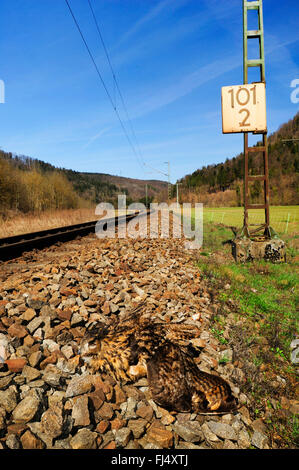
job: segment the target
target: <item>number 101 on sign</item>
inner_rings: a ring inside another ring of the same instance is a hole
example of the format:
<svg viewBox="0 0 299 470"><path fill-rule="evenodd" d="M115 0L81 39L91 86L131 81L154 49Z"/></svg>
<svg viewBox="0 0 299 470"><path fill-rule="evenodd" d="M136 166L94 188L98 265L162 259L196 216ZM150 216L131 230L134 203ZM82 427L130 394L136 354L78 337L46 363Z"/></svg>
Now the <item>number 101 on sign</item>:
<svg viewBox="0 0 299 470"><path fill-rule="evenodd" d="M266 100L265 83L254 83L249 85L231 86L222 87L222 119L223 133L259 132L267 132L266 111Z"/></svg>

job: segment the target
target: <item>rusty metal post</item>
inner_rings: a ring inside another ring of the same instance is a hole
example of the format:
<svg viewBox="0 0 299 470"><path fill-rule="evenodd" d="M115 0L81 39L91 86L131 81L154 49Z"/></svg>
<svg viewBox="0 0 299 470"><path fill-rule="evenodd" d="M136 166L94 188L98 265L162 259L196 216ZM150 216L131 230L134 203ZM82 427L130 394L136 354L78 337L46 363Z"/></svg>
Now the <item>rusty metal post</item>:
<svg viewBox="0 0 299 470"><path fill-rule="evenodd" d="M248 146L248 133L244 133L244 223L242 235L249 238L264 229L264 235L270 237L270 218L269 195L269 179L268 156L268 146L267 131L263 134L263 146L258 148ZM263 7L262 0L251 1L243 0L243 64L244 84L248 84L248 67L259 67L260 71L260 82L265 83L265 65L264 42L263 13ZM248 156L249 152L263 152L264 174L255 176L249 175L248 166ZM263 181L264 197L264 204L249 204L249 181ZM264 209L265 213L265 223L250 232L249 217L249 209ZM258 59L248 60L248 40L253 39L259 39L259 48L260 56ZM248 10L256 10L258 15L258 30L248 30Z"/></svg>

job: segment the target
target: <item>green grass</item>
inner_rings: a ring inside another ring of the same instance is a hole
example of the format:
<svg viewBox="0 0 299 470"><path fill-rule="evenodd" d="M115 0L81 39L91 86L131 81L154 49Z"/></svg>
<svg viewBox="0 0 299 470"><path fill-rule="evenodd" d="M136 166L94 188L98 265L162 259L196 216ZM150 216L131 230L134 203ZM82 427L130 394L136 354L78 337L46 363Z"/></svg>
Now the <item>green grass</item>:
<svg viewBox="0 0 299 470"><path fill-rule="evenodd" d="M299 206L270 206L270 224L278 234L282 234L286 233L292 235L299 233ZM204 207L204 223L209 223L211 222L241 228L243 224L243 214L244 212L243 207L224 207L210 208ZM264 210L249 210L249 223L264 223Z"/></svg>
<svg viewBox="0 0 299 470"><path fill-rule="evenodd" d="M219 227L207 224L204 233L204 244L203 248L205 255L199 262L199 268L204 275L215 280L221 280L228 285L230 289L219 289L218 298L224 303L231 299L237 302L240 313L255 321L260 323L261 330L270 340L271 347L280 349L285 356L289 356L290 350L290 343L294 338L295 331L298 331L298 308L299 264L296 260L296 250L294 249L295 258L289 256L289 262L280 264L273 264L262 260L244 264L239 264L232 260L223 263L215 263L206 256L207 252L211 254L217 251L227 252L230 248L224 247L221 243L233 233L224 227Z"/></svg>
<svg viewBox="0 0 299 470"><path fill-rule="evenodd" d="M299 296L299 264L298 235L293 236L289 234L281 237L287 242L287 263L274 264L261 260L243 264L236 263L231 254L231 245L224 243L235 236L228 227L210 222L205 222L202 252L199 256L197 264L203 278L215 292L221 308L211 322L211 331L221 344L229 344L234 350L241 361L246 357L256 368L252 376L249 368L246 377L247 393L251 394L253 400L252 415L263 416L265 409L265 400L269 397L279 401L279 393L271 384L275 376L283 376L287 381L287 390L281 392L289 398L296 396L296 365L291 362L291 353L290 344L299 332L298 300ZM292 418L284 419L275 416L276 410L269 424L270 434L280 436L279 445L283 447L294 446L298 439L298 419ZM237 322L241 321L237 336L234 336L233 321L229 323L230 333L228 341L223 335L228 321L226 316L233 312ZM256 380L255 374L262 367L262 383ZM225 365L225 358L221 363Z"/></svg>

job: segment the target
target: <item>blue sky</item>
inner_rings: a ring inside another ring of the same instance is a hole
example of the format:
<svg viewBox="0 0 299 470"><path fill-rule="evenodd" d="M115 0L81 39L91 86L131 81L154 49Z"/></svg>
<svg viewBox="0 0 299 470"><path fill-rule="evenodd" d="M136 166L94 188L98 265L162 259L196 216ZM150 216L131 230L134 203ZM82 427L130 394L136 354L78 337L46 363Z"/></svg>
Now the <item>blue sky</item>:
<svg viewBox="0 0 299 470"><path fill-rule="evenodd" d="M170 161L172 182L204 165L221 162L242 152L242 135L222 135L221 116L221 86L242 84L242 0L91 0L133 125L142 157L137 158L128 143L89 57L64 0L2 0L0 22L1 33L0 48L1 59L0 78L5 84L5 103L0 105L0 145L2 149L44 160L57 166L82 171L107 173L144 179L167 179L162 175L144 166L143 162L163 172L167 171L166 161ZM268 128L271 133L282 123L293 117L298 110L298 105L291 102L291 81L299 78L299 17L297 0L264 0ZM106 84L133 141L133 137L114 85L110 70L89 8L87 0L69 0Z"/></svg>

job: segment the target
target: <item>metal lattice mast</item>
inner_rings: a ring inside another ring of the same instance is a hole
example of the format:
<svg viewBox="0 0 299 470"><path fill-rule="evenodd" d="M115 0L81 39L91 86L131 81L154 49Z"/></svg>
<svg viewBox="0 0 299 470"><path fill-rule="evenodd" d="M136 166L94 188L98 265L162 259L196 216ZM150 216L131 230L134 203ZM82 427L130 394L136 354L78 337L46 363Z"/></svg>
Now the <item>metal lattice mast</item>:
<svg viewBox="0 0 299 470"><path fill-rule="evenodd" d="M244 220L243 235L249 237L254 235L263 230L266 236L270 236L269 186L268 153L268 146L267 131L262 133L263 139L263 143L261 147L248 147L248 133L244 132ZM243 45L244 51L243 55L244 59L244 84L248 84L248 69L251 67L259 67L260 71L260 82L266 83L265 78L265 64L264 41L263 12L263 5L262 0L251 1L243 0ZM264 171L264 175L249 175L248 166L248 156L250 152L259 152L263 153ZM264 204L249 204L249 182L254 182L259 181L264 182ZM252 230L248 227L254 227L248 223L249 209L263 209L265 212L265 223ZM252 39L259 39L259 48L260 58L248 60L248 42ZM253 10L257 11L258 17L258 30L248 30L248 10Z"/></svg>

